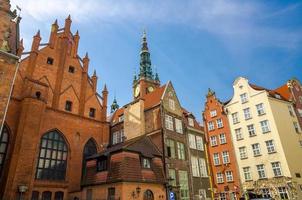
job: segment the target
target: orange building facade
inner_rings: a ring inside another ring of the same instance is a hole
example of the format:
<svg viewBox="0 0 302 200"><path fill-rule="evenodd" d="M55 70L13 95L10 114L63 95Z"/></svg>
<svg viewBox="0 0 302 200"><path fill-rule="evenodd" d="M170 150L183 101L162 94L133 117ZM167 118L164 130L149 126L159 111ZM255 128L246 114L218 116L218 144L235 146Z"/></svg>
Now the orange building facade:
<svg viewBox="0 0 302 200"><path fill-rule="evenodd" d="M227 117L224 111L223 104L216 98L215 93L209 90L206 101L205 105L205 109L203 113L207 143L210 167L212 172L213 191L215 199L224 200L232 200L239 199L240 195L240 183L236 160L234 152L234 148L232 142L232 138L229 126Z"/></svg>
<svg viewBox="0 0 302 200"><path fill-rule="evenodd" d="M106 147L109 141L109 125L106 121L108 91L105 86L101 95L97 93L97 77L95 72L91 77L88 73L89 61L88 54L83 59L77 54L80 37L78 33L74 34L70 31L71 19L69 16L65 21L64 27L60 28L57 21L52 25L49 39L46 43L42 43L39 31L34 37L31 49L27 56L21 62L17 73L14 87L2 133L1 144L5 149L1 152L2 162L0 174L0 199L11 200L20 198L27 199L73 199L80 197L82 167L85 163L85 157L98 152Z"/></svg>

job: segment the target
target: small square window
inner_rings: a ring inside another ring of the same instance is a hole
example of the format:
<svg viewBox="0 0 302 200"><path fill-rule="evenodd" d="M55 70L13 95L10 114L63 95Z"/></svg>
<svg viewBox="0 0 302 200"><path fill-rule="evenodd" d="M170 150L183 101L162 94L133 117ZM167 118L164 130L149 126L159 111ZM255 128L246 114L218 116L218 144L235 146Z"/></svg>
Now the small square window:
<svg viewBox="0 0 302 200"><path fill-rule="evenodd" d="M90 117L94 118L95 117L95 113L96 109L94 108L90 108L89 114L89 118Z"/></svg>
<svg viewBox="0 0 302 200"><path fill-rule="evenodd" d="M142 161L142 167L145 168L150 169L151 167L150 159L146 158L143 158Z"/></svg>
<svg viewBox="0 0 302 200"><path fill-rule="evenodd" d="M48 57L47 60L47 64L52 65L53 65L54 59L50 57Z"/></svg>
<svg viewBox="0 0 302 200"><path fill-rule="evenodd" d="M71 66L69 66L68 72L70 73L74 73L75 71L75 67Z"/></svg>
<svg viewBox="0 0 302 200"><path fill-rule="evenodd" d="M299 173L295 173L295 175L297 178L301 178L301 174Z"/></svg>
<svg viewBox="0 0 302 200"><path fill-rule="evenodd" d="M72 111L72 102L70 101L66 101L65 106L65 110L68 111Z"/></svg>

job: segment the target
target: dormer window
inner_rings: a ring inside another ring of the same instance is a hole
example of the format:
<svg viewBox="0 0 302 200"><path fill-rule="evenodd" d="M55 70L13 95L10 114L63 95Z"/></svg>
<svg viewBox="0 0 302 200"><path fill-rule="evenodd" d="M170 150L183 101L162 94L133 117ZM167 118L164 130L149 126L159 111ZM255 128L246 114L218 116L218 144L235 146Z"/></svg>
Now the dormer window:
<svg viewBox="0 0 302 200"><path fill-rule="evenodd" d="M52 65L53 65L54 59L50 57L48 57L47 60L47 64Z"/></svg>
<svg viewBox="0 0 302 200"><path fill-rule="evenodd" d="M95 118L95 114L96 110L95 108L90 108L89 115L89 117L94 118Z"/></svg>
<svg viewBox="0 0 302 200"><path fill-rule="evenodd" d="M119 116L118 121L120 122L124 121L124 115L120 115L122 116Z"/></svg>
<svg viewBox="0 0 302 200"><path fill-rule="evenodd" d="M142 158L142 167L145 168L150 169L151 167L151 163L149 158Z"/></svg>
<svg viewBox="0 0 302 200"><path fill-rule="evenodd" d="M65 110L68 111L72 111L72 102L67 100L65 104Z"/></svg>
<svg viewBox="0 0 302 200"><path fill-rule="evenodd" d="M193 127L194 126L194 122L193 118L188 118L188 122L189 126Z"/></svg>
<svg viewBox="0 0 302 200"><path fill-rule="evenodd" d="M69 66L68 72L70 73L74 73L75 71L75 67L71 66Z"/></svg>
<svg viewBox="0 0 302 200"><path fill-rule="evenodd" d="M281 99L281 96L279 94L275 94L275 98L280 99Z"/></svg>
<svg viewBox="0 0 302 200"><path fill-rule="evenodd" d="M100 157L97 161L97 171L99 172L108 170L107 169L107 157L105 156Z"/></svg>

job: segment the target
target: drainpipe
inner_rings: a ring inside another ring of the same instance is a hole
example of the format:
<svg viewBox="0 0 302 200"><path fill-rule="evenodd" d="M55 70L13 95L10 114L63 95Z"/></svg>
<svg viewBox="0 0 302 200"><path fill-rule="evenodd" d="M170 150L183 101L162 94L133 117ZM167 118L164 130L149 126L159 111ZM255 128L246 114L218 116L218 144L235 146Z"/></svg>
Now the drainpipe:
<svg viewBox="0 0 302 200"><path fill-rule="evenodd" d="M160 101L160 105L161 119L161 125L162 137L162 141L163 151L162 149L163 155L162 154L164 165L164 170L166 178L167 180L168 175L167 175L168 173L166 160L165 143L165 129L163 127L164 123L165 115L163 108L162 101ZM166 185L165 183L166 191L166 200L169 200L169 189L168 185L170 183L167 183Z"/></svg>
<svg viewBox="0 0 302 200"><path fill-rule="evenodd" d="M9 94L6 105L3 117L2 123L0 125L0 139L2 135L2 131L4 123L7 113L8 109L8 105L12 94L14 82L15 82L16 77L19 67L20 62L19 61L19 57L15 56L15 55L0 51L2 52L0 53L4 53L16 59L17 61L18 59L16 66L16 68L13 79L11 84L12 84Z"/></svg>

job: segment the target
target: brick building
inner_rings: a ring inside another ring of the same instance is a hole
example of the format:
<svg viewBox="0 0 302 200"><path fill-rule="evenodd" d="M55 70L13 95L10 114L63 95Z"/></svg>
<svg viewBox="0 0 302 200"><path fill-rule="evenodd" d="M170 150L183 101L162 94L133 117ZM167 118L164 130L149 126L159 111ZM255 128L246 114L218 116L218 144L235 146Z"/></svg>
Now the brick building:
<svg viewBox="0 0 302 200"><path fill-rule="evenodd" d="M146 200L166 200L165 177L163 167L162 156L158 149L147 136L143 135L112 146L104 151L87 158L87 174L82 184L83 190L81 199L106 200L127 200L131 199Z"/></svg>
<svg viewBox="0 0 302 200"><path fill-rule="evenodd" d="M212 174L212 177L215 199L224 200L229 200L239 199L240 195L240 183L236 160L232 139L231 133L229 125L227 116L224 110L224 104L217 99L215 93L209 89L205 105L205 109L203 113L203 117L205 123L209 157Z"/></svg>
<svg viewBox="0 0 302 200"><path fill-rule="evenodd" d="M57 21L52 25L49 40L45 43L41 43L41 38L39 32L34 36L31 49L27 56L21 62L18 70L12 95L3 131L0 145L5 145L5 151L1 152L1 172L0 196L6 200L16 199L21 196L25 199L72 199L81 195L81 170L85 162L85 158L102 150L109 142L109 125L106 121L108 91L105 86L101 95L97 93L97 77L95 72L92 77L88 75L89 60L88 53L83 59L78 55L79 35L77 31L75 35L70 31L71 21L70 15L65 21L64 27L59 27Z"/></svg>
<svg viewBox="0 0 302 200"><path fill-rule="evenodd" d="M2 129L10 97L13 85L14 79L18 66L19 62L19 58L23 50L22 42L19 42L19 23L21 18L17 16L16 10L11 11L10 4L9 0L2 0L0 3L0 87L0 134ZM3 160L0 157L0 168L1 170Z"/></svg>

